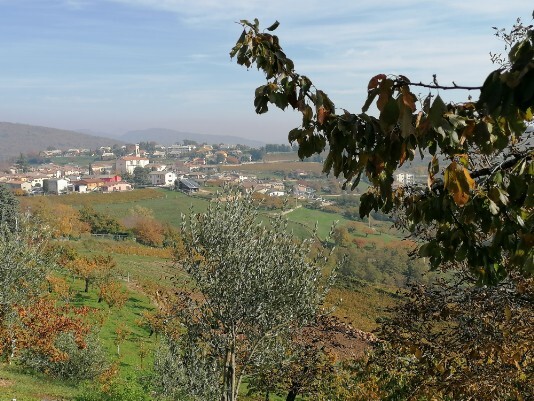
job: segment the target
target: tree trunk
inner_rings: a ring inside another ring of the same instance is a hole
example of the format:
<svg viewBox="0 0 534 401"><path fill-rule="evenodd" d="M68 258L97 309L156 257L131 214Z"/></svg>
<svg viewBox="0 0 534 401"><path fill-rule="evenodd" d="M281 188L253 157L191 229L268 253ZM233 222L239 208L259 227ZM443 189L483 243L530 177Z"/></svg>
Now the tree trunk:
<svg viewBox="0 0 534 401"><path fill-rule="evenodd" d="M85 287L84 292L88 293L90 280L89 278L85 278Z"/></svg>
<svg viewBox="0 0 534 401"><path fill-rule="evenodd" d="M223 390L222 401L237 401L238 390L236 387L236 375L235 344L231 344L233 345L227 350L226 354L225 369L223 381Z"/></svg>
<svg viewBox="0 0 534 401"><path fill-rule="evenodd" d="M287 398L286 396L286 401L295 401L296 397L298 393L295 389L291 389L288 393Z"/></svg>
<svg viewBox="0 0 534 401"><path fill-rule="evenodd" d="M235 351L235 347L232 348L231 359L231 369L232 377L231 375L232 395L232 401L237 401L237 396L238 390L236 387L236 368Z"/></svg>
<svg viewBox="0 0 534 401"><path fill-rule="evenodd" d="M11 337L10 345L11 347L10 354L8 358L8 364L11 365L15 355L16 347L17 349L16 342L17 342L16 337Z"/></svg>

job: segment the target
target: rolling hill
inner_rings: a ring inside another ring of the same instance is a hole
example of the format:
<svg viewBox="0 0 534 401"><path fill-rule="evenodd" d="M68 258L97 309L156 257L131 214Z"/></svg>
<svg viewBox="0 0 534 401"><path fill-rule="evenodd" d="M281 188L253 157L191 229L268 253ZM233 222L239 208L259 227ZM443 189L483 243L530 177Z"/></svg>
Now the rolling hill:
<svg viewBox="0 0 534 401"><path fill-rule="evenodd" d="M122 140L88 135L73 131L58 129L54 128L4 122L0 122L0 159L6 159L23 153L36 152L52 147L65 150L71 148L85 148L94 149L101 146L111 146L114 144L125 144Z"/></svg>

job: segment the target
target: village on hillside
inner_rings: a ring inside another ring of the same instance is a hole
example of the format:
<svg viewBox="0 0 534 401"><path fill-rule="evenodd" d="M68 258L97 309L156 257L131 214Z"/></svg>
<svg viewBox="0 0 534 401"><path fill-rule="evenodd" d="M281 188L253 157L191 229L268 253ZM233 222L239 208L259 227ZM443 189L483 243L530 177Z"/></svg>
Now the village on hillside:
<svg viewBox="0 0 534 401"><path fill-rule="evenodd" d="M268 145L260 150L240 145L219 145L197 144L192 141L184 141L184 144L177 144L166 147L147 142L119 147L101 147L94 151L88 149L44 150L36 157L21 156L7 168L0 172L0 183L9 187L18 195L58 195L70 193L105 193L130 191L136 188L161 187L178 190L187 193L195 193L201 191L204 186L230 184L271 197L281 197L290 195L299 199L307 199L328 203L317 194L340 194L342 180L330 180L329 185L321 185L316 182L325 178L320 172L312 173L306 164L289 172L280 177L262 177L243 171L242 166L257 164L275 163L296 160L295 155L287 145ZM396 175L397 185L410 185L416 183L416 177L413 173L401 172ZM282 152L272 152L282 156L275 160L267 161L264 157L268 150L282 150ZM54 162L60 158L63 159L63 163ZM319 160L313 160L317 166ZM288 160L283 160L286 153Z"/></svg>

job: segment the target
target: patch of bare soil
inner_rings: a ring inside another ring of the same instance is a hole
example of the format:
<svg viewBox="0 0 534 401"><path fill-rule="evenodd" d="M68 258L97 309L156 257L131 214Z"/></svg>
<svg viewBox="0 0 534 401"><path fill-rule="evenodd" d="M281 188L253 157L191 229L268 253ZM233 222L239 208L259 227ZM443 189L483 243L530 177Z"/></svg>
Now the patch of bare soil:
<svg viewBox="0 0 534 401"><path fill-rule="evenodd" d="M0 387L8 387L12 385L13 383L13 381L12 380L8 380L6 379L0 378Z"/></svg>

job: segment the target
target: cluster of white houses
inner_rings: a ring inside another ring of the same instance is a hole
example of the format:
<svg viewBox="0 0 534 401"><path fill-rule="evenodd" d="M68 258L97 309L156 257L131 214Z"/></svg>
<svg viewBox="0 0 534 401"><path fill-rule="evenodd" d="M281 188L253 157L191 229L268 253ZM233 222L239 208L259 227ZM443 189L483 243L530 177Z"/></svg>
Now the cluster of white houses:
<svg viewBox="0 0 534 401"><path fill-rule="evenodd" d="M407 185L412 185L416 183L415 176L414 174L408 173L397 173L395 177L397 182L402 185L409 186Z"/></svg>
<svg viewBox="0 0 534 401"><path fill-rule="evenodd" d="M78 168L70 166L46 165L35 168L28 172L20 172L14 167L7 173L0 176L0 184L6 185L12 189L31 194L38 194L42 193L59 194L74 192L84 193L97 191L104 193L133 190L132 184L122 180L122 174L133 174L136 167L148 167L152 170L149 174L153 186L173 187L177 182L180 187L185 186L184 190L194 191L198 189L198 185L194 186L190 180L185 184L179 184L184 175L172 170L168 170L166 165L150 163L149 159L140 155L139 148L137 144L133 155L125 156L117 159L113 162L94 163L88 168Z"/></svg>

